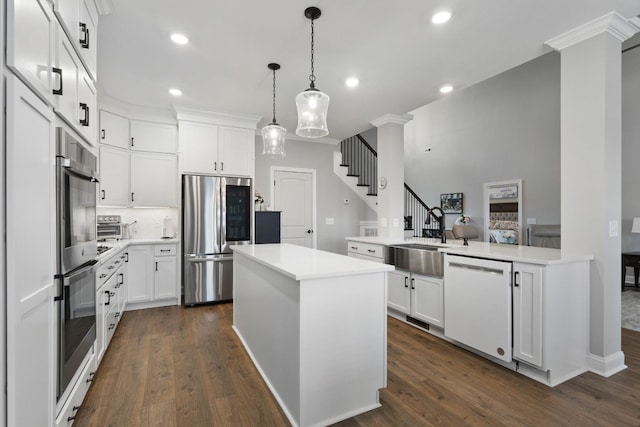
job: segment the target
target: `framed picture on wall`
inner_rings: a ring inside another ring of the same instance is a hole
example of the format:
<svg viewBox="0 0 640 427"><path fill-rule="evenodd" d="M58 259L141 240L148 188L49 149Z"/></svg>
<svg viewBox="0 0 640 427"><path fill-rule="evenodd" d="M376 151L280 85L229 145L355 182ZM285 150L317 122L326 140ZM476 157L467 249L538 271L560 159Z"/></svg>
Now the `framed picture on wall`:
<svg viewBox="0 0 640 427"><path fill-rule="evenodd" d="M440 197L441 204L441 208L445 214L463 214L463 193L449 193L447 194L441 194Z"/></svg>

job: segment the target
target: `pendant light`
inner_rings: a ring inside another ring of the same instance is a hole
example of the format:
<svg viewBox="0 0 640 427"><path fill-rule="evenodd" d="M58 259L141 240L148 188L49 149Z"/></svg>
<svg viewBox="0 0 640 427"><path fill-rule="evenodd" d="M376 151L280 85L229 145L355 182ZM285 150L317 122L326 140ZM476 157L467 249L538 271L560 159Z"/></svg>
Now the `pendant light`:
<svg viewBox="0 0 640 427"><path fill-rule="evenodd" d="M298 122L296 131L296 135L311 138L316 138L325 136L329 133L327 125L327 113L330 99L328 95L315 88L314 61L314 20L318 19L321 15L321 10L315 7L308 7L304 13L306 18L311 19L311 64L310 87L296 96L296 103L298 115Z"/></svg>
<svg viewBox="0 0 640 427"><path fill-rule="evenodd" d="M268 155L273 158L282 158L286 157L285 149L286 129L278 124L276 121L276 88L275 71L280 69L280 65L276 63L268 63L268 68L273 71L273 118L272 123L262 128L263 146L263 155Z"/></svg>

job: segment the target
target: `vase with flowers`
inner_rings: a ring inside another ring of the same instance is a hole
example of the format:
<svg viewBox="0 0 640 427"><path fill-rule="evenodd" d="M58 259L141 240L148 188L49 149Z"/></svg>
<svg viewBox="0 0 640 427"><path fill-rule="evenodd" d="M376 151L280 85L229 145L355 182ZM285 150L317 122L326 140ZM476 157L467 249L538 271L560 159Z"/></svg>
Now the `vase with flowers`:
<svg viewBox="0 0 640 427"><path fill-rule="evenodd" d="M262 211L262 207L264 202L264 198L261 196L259 192L256 192L255 195L254 199L255 209L257 211Z"/></svg>
<svg viewBox="0 0 640 427"><path fill-rule="evenodd" d="M463 214L462 214L456 219L455 224L469 224L471 221L470 216Z"/></svg>

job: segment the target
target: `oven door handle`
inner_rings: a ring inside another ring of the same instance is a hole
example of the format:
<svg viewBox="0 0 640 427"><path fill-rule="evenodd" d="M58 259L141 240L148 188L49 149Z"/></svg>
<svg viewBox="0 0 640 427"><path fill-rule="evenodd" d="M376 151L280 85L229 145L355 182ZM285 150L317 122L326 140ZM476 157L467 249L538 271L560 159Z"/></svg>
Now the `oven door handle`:
<svg viewBox="0 0 640 427"><path fill-rule="evenodd" d="M72 271L68 273L63 276L63 280L64 286L67 286L71 279L72 278L82 277L87 276L91 274L95 274L94 270L95 270L98 260L92 260L87 262L84 266Z"/></svg>

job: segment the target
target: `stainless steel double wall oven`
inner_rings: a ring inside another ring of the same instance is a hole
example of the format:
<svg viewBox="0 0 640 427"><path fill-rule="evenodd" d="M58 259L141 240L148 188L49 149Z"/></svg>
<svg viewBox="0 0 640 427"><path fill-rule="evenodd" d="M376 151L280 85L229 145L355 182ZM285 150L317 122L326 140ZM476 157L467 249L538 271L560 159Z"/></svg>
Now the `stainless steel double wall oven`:
<svg viewBox="0 0 640 427"><path fill-rule="evenodd" d="M56 190L57 204L57 278L58 290L55 298L58 317L58 357L57 398L62 395L96 339L95 271L97 260L96 218L97 158L90 152L72 135L62 128L57 128L56 174L57 186Z"/></svg>

